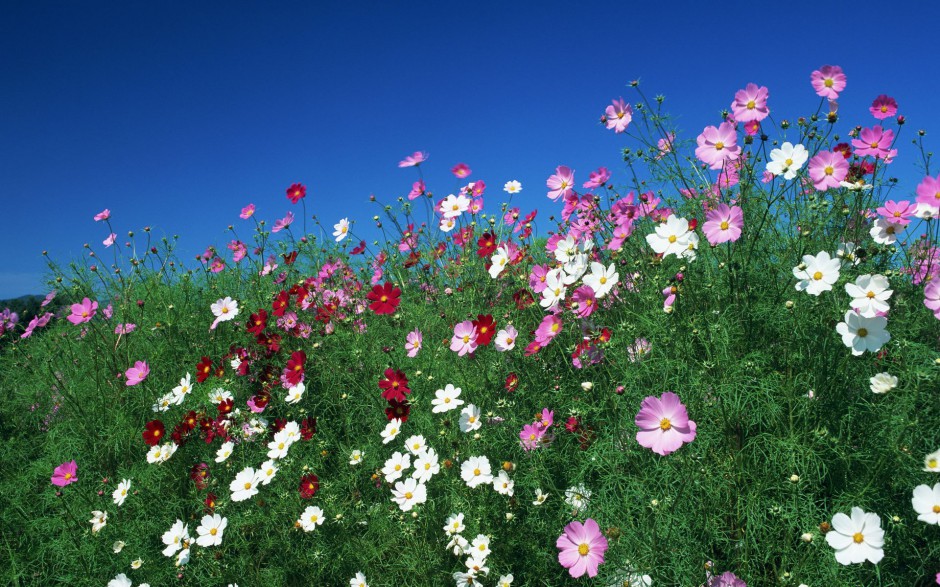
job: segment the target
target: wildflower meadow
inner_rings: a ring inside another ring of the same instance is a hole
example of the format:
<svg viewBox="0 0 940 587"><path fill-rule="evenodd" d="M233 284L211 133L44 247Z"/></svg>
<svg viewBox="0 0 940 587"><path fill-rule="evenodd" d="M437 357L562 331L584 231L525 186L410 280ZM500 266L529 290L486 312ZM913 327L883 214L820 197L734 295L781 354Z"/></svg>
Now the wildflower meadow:
<svg viewBox="0 0 940 587"><path fill-rule="evenodd" d="M725 114L691 133L679 130L660 96L650 99L639 82L627 82L623 96L597 96L598 130L622 138L622 169L576 169L548 161L542 185L474 175L470 164L439 160L424 151L388 155L400 169L399 197L350 206L347 217L324 219L315 208L314 187L285 180L279 209L234 202L228 242L211 243L196 260L178 258L175 240L126 224L101 201L76 222L98 223L101 238L67 266L49 257L50 286L39 313L27 321L9 310L0 315L0 494L3 559L0 583L9 585L186 586L561 586L914 586L940 583L940 173L930 156L926 132L911 129L894 97L852 95L851 71L825 64L805 77L803 117L776 119L773 80L730 87L724 96L701 97ZM894 160L902 149L918 154L918 183L895 180ZM450 169L456 187L432 185L423 174L430 165ZM842 119L839 102L871 102L866 118ZM521 191L539 194L540 206L530 209L512 202Z"/></svg>

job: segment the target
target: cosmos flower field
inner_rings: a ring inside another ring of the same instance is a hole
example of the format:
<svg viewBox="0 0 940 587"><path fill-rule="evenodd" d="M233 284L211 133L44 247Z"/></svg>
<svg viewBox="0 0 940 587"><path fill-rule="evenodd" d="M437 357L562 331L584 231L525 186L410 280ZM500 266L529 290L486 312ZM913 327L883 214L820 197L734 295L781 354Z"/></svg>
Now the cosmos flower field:
<svg viewBox="0 0 940 587"><path fill-rule="evenodd" d="M659 97L649 100L637 82L600 110L601 130L623 136L623 169L576 170L550 161L544 185L523 185L511 178L475 177L469 164L438 161L421 150L402 158L398 200L374 203L374 216L317 221L315 188L294 182L274 210L246 202L233 205L230 241L209 246L195 262L177 258L173 241L127 227L100 202L87 216L101 227L103 240L66 268L49 259L52 280L41 314L28 320L0 313L0 414L4 564L0 582L12 585L264 585L709 586L927 585L940 583L940 401L940 182L923 131L912 130L894 97L853 96L842 68L828 64L808 75L804 117L775 120L772 88L746 82L714 102L727 113L691 137L674 128ZM907 186L895 180L894 160L903 148L917 154L920 180ZM458 189L425 184L423 169L446 164ZM867 119L842 120L837 102L871 100ZM537 210L512 203L521 191L540 194ZM379 239L357 237L356 227L371 223Z"/></svg>

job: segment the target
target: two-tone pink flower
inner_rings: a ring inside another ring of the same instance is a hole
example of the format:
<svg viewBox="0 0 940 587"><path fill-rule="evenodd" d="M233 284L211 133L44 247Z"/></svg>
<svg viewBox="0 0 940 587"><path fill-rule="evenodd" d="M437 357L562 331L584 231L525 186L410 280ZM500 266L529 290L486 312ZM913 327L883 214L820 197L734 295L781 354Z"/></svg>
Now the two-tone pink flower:
<svg viewBox="0 0 940 587"><path fill-rule="evenodd" d="M696 423L689 419L687 409L680 401L677 395L672 392L665 392L661 397L649 396L644 399L641 405L641 409L635 418L635 423L639 428L636 438L640 445L649 448L658 454L665 456L677 450L684 444L693 441L696 436Z"/></svg>

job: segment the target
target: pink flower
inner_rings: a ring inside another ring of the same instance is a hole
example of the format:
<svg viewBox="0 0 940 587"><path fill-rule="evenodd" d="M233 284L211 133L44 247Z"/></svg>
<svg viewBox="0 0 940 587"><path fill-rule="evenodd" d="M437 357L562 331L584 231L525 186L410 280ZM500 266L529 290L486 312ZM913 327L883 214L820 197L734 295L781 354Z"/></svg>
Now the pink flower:
<svg viewBox="0 0 940 587"><path fill-rule="evenodd" d="M450 170L456 177L462 179L467 177L471 174L471 170L465 163L459 163Z"/></svg>
<svg viewBox="0 0 940 587"><path fill-rule="evenodd" d="M649 396L645 398L635 419L635 423L640 429L636 437L640 445L649 448L658 454L665 456L680 448L684 444L690 442L696 437L696 425L694 421L689 420L686 408L679 400L678 396L672 392L666 392L659 398Z"/></svg>
<svg viewBox="0 0 940 587"><path fill-rule="evenodd" d="M562 320L553 315L546 315L535 332L535 341L542 347L546 346L562 331Z"/></svg>
<svg viewBox="0 0 940 587"><path fill-rule="evenodd" d="M414 166L418 166L422 163L427 160L429 155L426 153L418 151L414 153L410 156L405 157L405 158L397 164L401 168Z"/></svg>
<svg viewBox="0 0 940 587"><path fill-rule="evenodd" d="M869 110L876 119L882 120L893 117L897 114L898 106L895 99L883 94L877 97L873 102Z"/></svg>
<svg viewBox="0 0 940 587"><path fill-rule="evenodd" d="M78 481L77 472L77 462L74 460L60 464L54 470L54 472L51 478L51 483L59 487L64 487L70 484Z"/></svg>
<svg viewBox="0 0 940 587"><path fill-rule="evenodd" d="M97 301L92 302L87 296L80 304L73 304L71 307L71 315L67 316L67 320L74 324L88 323L95 315L98 305Z"/></svg>
<svg viewBox="0 0 940 587"><path fill-rule="evenodd" d="M535 450L541 446L542 439L545 434L545 428L540 426L536 423L531 423L524 426L519 435L523 448L527 451Z"/></svg>
<svg viewBox="0 0 940 587"><path fill-rule="evenodd" d="M596 521L588 517L584 524L574 520L566 526L563 533L556 541L556 547L560 550L558 560L563 567L569 569L570 576L577 578L587 573L590 578L597 575L598 566L604 562L604 554L608 547L608 542L602 534Z"/></svg>
<svg viewBox="0 0 940 587"><path fill-rule="evenodd" d="M292 212L288 212L283 219L276 220L274 225L271 230L272 233L276 233L288 227L294 220L294 216Z"/></svg>
<svg viewBox="0 0 940 587"><path fill-rule="evenodd" d="M931 280L925 288L924 295L924 303L927 308L934 312L934 316L940 321L940 281L936 280Z"/></svg>
<svg viewBox="0 0 940 587"><path fill-rule="evenodd" d="M940 208L940 174L935 178L926 176L916 188L917 197L916 202L925 204L935 209Z"/></svg>
<svg viewBox="0 0 940 587"><path fill-rule="evenodd" d="M720 169L726 161L734 161L739 157L741 149L736 144L736 134L733 124L724 121L719 127L707 126L697 138L696 156L702 161L710 166L710 169Z"/></svg>
<svg viewBox="0 0 940 587"><path fill-rule="evenodd" d="M408 199L412 200L416 199L426 192L426 186L423 180L419 180L414 182L411 190L408 195Z"/></svg>
<svg viewBox="0 0 940 587"><path fill-rule="evenodd" d="M574 314L581 318L587 318L594 312L597 306L595 292L590 286L584 285L575 290L572 296L572 303L571 308Z"/></svg>
<svg viewBox="0 0 940 587"><path fill-rule="evenodd" d="M94 218L95 221L103 221L109 219L111 214L109 209L104 209L103 211L95 215Z"/></svg>
<svg viewBox="0 0 940 587"><path fill-rule="evenodd" d="M676 137L674 132L669 132L665 138L660 138L657 142L657 148L659 152L655 158L660 159L667 154L672 151L674 142Z"/></svg>
<svg viewBox="0 0 940 587"><path fill-rule="evenodd" d="M621 99L611 101L612 105L606 107L605 116L606 128L615 130L615 134L624 132L631 121L633 112L631 105L626 103Z"/></svg>
<svg viewBox="0 0 940 587"><path fill-rule="evenodd" d="M882 207L877 208L877 212L888 221L904 226L908 225L911 221L910 218L915 214L916 206L908 201L904 200L897 202L891 200L887 200Z"/></svg>
<svg viewBox="0 0 940 587"><path fill-rule="evenodd" d="M243 219L247 219L251 217L255 212L255 204L249 204L243 208L242 208L241 212L239 216Z"/></svg>
<svg viewBox="0 0 940 587"><path fill-rule="evenodd" d="M468 353L472 353L476 350L477 346L476 340L477 336L477 331L470 320L457 324L454 329L454 334L451 341L450 349L458 353L458 356L463 356Z"/></svg>
<svg viewBox="0 0 940 587"><path fill-rule="evenodd" d="M103 241L103 245L107 248L114 244L115 241L117 236L116 233L112 233Z"/></svg>
<svg viewBox="0 0 940 587"><path fill-rule="evenodd" d="M860 133L860 139L852 139L852 145L855 149L854 154L860 157L868 156L869 155L878 158L886 158L890 152L890 147L894 139L894 133L891 129L885 130L880 126L877 125L871 128L864 128Z"/></svg>
<svg viewBox="0 0 940 587"><path fill-rule="evenodd" d="M844 90L846 86L846 77L840 66L836 66L825 65L818 70L811 73L811 83L813 88L820 97L827 98L831 100L837 100L840 92Z"/></svg>
<svg viewBox="0 0 940 587"><path fill-rule="evenodd" d="M134 386L145 380L149 374L149 367L145 361L137 361L134 366L129 368L125 373L126 379L126 386Z"/></svg>
<svg viewBox="0 0 940 587"><path fill-rule="evenodd" d="M418 330L416 330L407 334L405 348L407 351L407 357L413 358L416 356L422 347L423 339L422 333Z"/></svg>
<svg viewBox="0 0 940 587"><path fill-rule="evenodd" d="M560 198L566 198L574 193L573 187L574 185L574 173L568 166L558 166L554 175L550 176L547 180L546 185L550 190L547 195L551 200L556 201Z"/></svg>
<svg viewBox="0 0 940 587"><path fill-rule="evenodd" d="M610 171L605 167L601 167L596 171L589 173L589 181L585 182L582 187L588 189L603 187L610 178Z"/></svg>
<svg viewBox="0 0 940 587"><path fill-rule="evenodd" d="M136 330L136 325L132 323L128 323L126 324L118 324L115 329L114 333L121 335L129 334Z"/></svg>
<svg viewBox="0 0 940 587"><path fill-rule="evenodd" d="M839 188L841 182L848 176L849 166L845 158L841 153L832 151L822 151L810 160L808 166L808 172L811 180L813 181L815 189L820 191L824 191L830 188Z"/></svg>
<svg viewBox="0 0 940 587"><path fill-rule="evenodd" d="M233 254L233 261L237 263L244 259L247 254L247 248L245 244L237 240L233 240L226 246Z"/></svg>
<svg viewBox="0 0 940 587"><path fill-rule="evenodd" d="M734 242L740 238L743 225L743 212L741 208L736 206L730 207L722 202L716 209L709 211L706 215L706 221L703 226L703 230L709 243L715 245L726 242Z"/></svg>
<svg viewBox="0 0 940 587"><path fill-rule="evenodd" d="M769 94L768 89L762 86L760 87L753 83L749 83L745 88L736 92L734 100L731 105L734 119L738 122L742 123L746 123L754 121L761 121L769 115L769 110L767 107L767 101Z"/></svg>

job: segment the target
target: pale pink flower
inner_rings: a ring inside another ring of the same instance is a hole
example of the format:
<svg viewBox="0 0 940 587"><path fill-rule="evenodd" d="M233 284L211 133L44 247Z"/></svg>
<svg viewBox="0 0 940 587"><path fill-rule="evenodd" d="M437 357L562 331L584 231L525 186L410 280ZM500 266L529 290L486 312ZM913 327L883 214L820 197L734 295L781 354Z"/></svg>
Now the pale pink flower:
<svg viewBox="0 0 940 587"><path fill-rule="evenodd" d="M95 316L98 306L98 301L92 301L87 297L79 304L73 304L71 307L71 314L65 318L72 323L75 324L87 323Z"/></svg>
<svg viewBox="0 0 940 587"><path fill-rule="evenodd" d="M633 112L630 104L625 103L621 97L620 99L612 101L612 105L606 107L605 116L606 128L615 130L615 134L624 132L631 121Z"/></svg>
<svg viewBox="0 0 940 587"><path fill-rule="evenodd" d="M841 68L842 67L836 66L825 65L818 70L812 72L811 77L811 83L818 96L832 100L837 100L840 92L844 90L846 86L846 77Z"/></svg>
<svg viewBox="0 0 940 587"><path fill-rule="evenodd" d="M428 154L423 152L418 151L409 156L405 157L405 158L397 164L401 168L415 166L419 165L428 159Z"/></svg>
<svg viewBox="0 0 940 587"><path fill-rule="evenodd" d="M109 219L111 214L109 209L104 209L103 211L95 215L94 218L95 221L104 221Z"/></svg>
<svg viewBox="0 0 940 587"><path fill-rule="evenodd" d="M597 575L598 566L604 562L604 554L608 548L608 542L601 532L595 520L588 518L583 524L578 521L573 521L566 526L563 534L556 540L556 546L559 550L558 560L563 567L568 569L571 576L577 579L586 573L592 578Z"/></svg>
<svg viewBox="0 0 940 587"><path fill-rule="evenodd" d="M240 214L240 218L247 219L251 217L255 212L255 204L249 204L242 209Z"/></svg>
<svg viewBox="0 0 940 587"><path fill-rule="evenodd" d="M769 94L768 89L763 86L759 87L753 83L749 83L745 88L736 92L734 100L731 105L734 118L737 122L744 123L755 121L761 121L769 115L769 110L767 107L767 101Z"/></svg>
<svg viewBox="0 0 940 587"><path fill-rule="evenodd" d="M103 245L107 248L114 244L114 243L116 239L117 235L116 233L112 233L103 241Z"/></svg>
<svg viewBox="0 0 940 587"><path fill-rule="evenodd" d="M450 349L458 353L458 356L462 356L468 353L473 353L477 347L476 338L477 340L477 331L470 320L457 324L454 329L454 334L451 341Z"/></svg>
<svg viewBox="0 0 940 587"><path fill-rule="evenodd" d="M808 172L811 180L813 181L815 189L823 191L833 188L839 188L842 181L848 176L849 166L842 153L830 151L822 151L810 160L808 166Z"/></svg>
<svg viewBox="0 0 940 587"><path fill-rule="evenodd" d="M690 420L685 406L681 403L677 395L672 392L666 392L659 398L650 395L644 399L641 405L641 409L635 418L635 423L640 429L636 437L640 445L649 448L658 454L665 456L679 449L683 444L691 442L696 436L696 423Z"/></svg>
<svg viewBox="0 0 940 587"><path fill-rule="evenodd" d="M918 185L916 189L917 197L916 202L927 205L935 209L940 209L940 174L935 178L927 175Z"/></svg>
<svg viewBox="0 0 940 587"><path fill-rule="evenodd" d="M271 230L272 233L276 233L288 227L294 220L294 216L292 212L288 212L284 218L276 220L274 225Z"/></svg>
<svg viewBox="0 0 940 587"><path fill-rule="evenodd" d="M720 169L724 163L736 160L739 156L741 149L736 143L736 132L733 125L728 122L723 122L719 127L707 126L697 138L696 156L712 169Z"/></svg>
<svg viewBox="0 0 940 587"><path fill-rule="evenodd" d="M407 351L407 357L413 358L416 356L422 347L423 342L423 338L422 334L419 330L415 330L407 335L405 348Z"/></svg>
<svg viewBox="0 0 940 587"><path fill-rule="evenodd" d="M555 174L548 178L546 184L549 189L547 196L556 202L559 198L566 198L574 193L574 172L568 166L557 166Z"/></svg>
<svg viewBox="0 0 940 587"><path fill-rule="evenodd" d="M605 167L600 167L599 169L590 173L588 181L584 183L582 187L588 189L592 189L604 186L611 176L610 171Z"/></svg>
<svg viewBox="0 0 940 587"><path fill-rule="evenodd" d="M703 230L709 243L715 245L726 242L734 242L740 238L743 225L743 210L737 206L730 207L722 202L716 209L709 211L706 215L706 221L703 226Z"/></svg>

